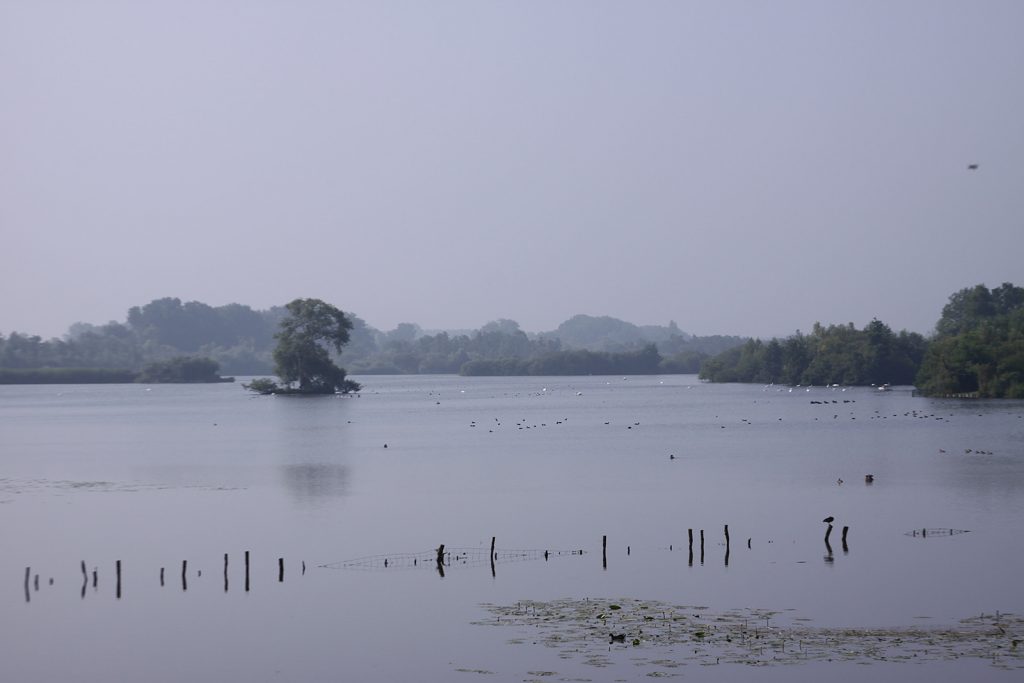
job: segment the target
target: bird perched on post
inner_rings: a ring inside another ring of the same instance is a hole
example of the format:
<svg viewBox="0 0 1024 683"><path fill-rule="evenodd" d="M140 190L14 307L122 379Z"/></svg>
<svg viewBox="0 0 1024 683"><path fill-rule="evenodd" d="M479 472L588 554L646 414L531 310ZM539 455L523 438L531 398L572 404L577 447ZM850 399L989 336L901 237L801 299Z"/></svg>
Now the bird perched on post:
<svg viewBox="0 0 1024 683"><path fill-rule="evenodd" d="M823 518L823 523L831 524L834 520L834 516L829 516L824 519Z"/></svg>

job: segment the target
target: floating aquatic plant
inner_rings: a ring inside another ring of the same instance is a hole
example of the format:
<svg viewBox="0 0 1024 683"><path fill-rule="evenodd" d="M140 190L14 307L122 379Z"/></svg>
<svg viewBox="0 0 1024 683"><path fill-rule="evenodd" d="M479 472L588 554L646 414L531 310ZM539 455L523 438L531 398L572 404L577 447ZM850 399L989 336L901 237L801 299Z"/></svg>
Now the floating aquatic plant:
<svg viewBox="0 0 1024 683"><path fill-rule="evenodd" d="M653 670L649 673L661 675L665 669L690 664L736 664L759 666L828 661L860 663L913 661L922 662L974 658L1003 669L1024 669L1024 618L1004 613L978 615L951 625L930 627L916 626L889 628L818 627L789 610L782 618L773 619L776 611L740 609L711 614L707 608L629 599L615 601L564 599L547 602L524 601L510 606L487 604L483 606L491 616L474 624L512 628L510 643L520 644L533 643L557 649L560 658L598 667L611 666L616 650L630 650L630 663ZM650 657L637 656L646 650ZM529 638L518 637L529 631Z"/></svg>

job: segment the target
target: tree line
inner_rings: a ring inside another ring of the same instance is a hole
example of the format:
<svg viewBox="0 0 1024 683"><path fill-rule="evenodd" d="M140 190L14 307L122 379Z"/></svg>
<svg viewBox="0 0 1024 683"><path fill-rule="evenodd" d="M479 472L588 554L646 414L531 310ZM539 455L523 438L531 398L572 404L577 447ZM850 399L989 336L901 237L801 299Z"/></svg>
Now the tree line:
<svg viewBox="0 0 1024 683"><path fill-rule="evenodd" d="M1007 283L991 290L982 285L963 289L951 295L930 338L904 331L897 334L881 321L873 320L861 330L851 324L824 327L816 323L810 334L797 333L784 339L753 339L703 362L699 377L714 382L751 382L808 385L842 384L857 385L914 384L924 395L941 396L970 394L985 397L1024 398L1024 289Z"/></svg>
<svg viewBox="0 0 1024 683"><path fill-rule="evenodd" d="M92 384L115 383L203 383L232 382L233 378L220 377L218 364L210 358L179 356L168 360L149 363L139 371L124 369L65 367L19 368L0 368L0 384Z"/></svg>
<svg viewBox="0 0 1024 683"><path fill-rule="evenodd" d="M527 335L514 320L494 320L478 329L461 332L426 332L414 323L400 323L390 332L374 329L357 316L346 312L348 338L344 348L345 364L353 374L457 373L486 371L482 361L503 362L503 373L516 366L551 373L560 369L629 366L630 361L611 361L578 353L584 351L599 354L636 354L655 341L659 351L661 372L695 373L704 359L745 340L741 337L721 336L696 337L681 331L672 321L666 326L638 326L613 318L576 315L551 332ZM217 363L223 373L233 375L258 375L271 373L277 365L274 352L281 326L290 313L285 305L259 311L238 303L215 307L199 302L184 302L176 298L162 298L129 309L125 321L96 325L75 322L63 338L44 340L40 337L17 333L0 336L0 368L24 370L49 368L139 371L146 365L183 356L207 358ZM339 349L327 349L332 362L338 360Z"/></svg>
<svg viewBox="0 0 1024 683"><path fill-rule="evenodd" d="M930 338L909 331L896 332L877 319L858 329L852 325L814 325L810 333L765 341L731 336L696 337L683 332L672 322L667 326L636 326L614 318L577 315L549 333L526 334L515 321L499 319L473 331L428 333L413 323L401 323L388 333L375 329L353 314L345 314L345 357L352 374L461 373L468 375L538 375L695 373L707 381L854 385L913 384L928 395L974 394L979 396L1024 398L1024 290L1007 282L991 291L982 284L952 294ZM274 352L290 310L285 305L260 311L240 304L218 306L164 297L130 309L125 321L96 325L76 322L63 338L47 340L15 332L0 338L0 381L51 381L92 376L99 382L143 375L148 366L149 377L182 377L185 382L204 374L261 375L282 367ZM337 360L342 345L323 347L322 368ZM206 359L205 371L177 359ZM324 377L323 382L343 382L344 376Z"/></svg>

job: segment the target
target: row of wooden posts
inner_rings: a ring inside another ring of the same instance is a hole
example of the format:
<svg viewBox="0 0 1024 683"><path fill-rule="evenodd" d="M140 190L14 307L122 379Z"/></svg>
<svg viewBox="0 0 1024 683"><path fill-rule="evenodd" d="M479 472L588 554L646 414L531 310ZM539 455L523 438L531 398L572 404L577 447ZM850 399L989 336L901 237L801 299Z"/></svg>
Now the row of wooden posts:
<svg viewBox="0 0 1024 683"><path fill-rule="evenodd" d="M34 585L35 592L39 590L39 574L32 575L31 568L26 566L24 584L26 602L30 602L31 598L30 586ZM250 592L250 551L244 551L244 591ZM441 543L436 552L436 568L443 578L445 563L445 545ZM729 565L731 548L729 529L728 525L724 525L724 533L726 550L724 560L725 567ZM229 590L229 554L224 553L223 569L224 591ZM116 595L119 600L122 594L121 581L121 560L117 560L115 565L116 581ZM496 576L495 562L497 557L495 550L496 538L492 536L489 557L492 576ZM80 565L83 578L81 597L85 597L86 589L90 582L90 577L83 559ZM689 566L694 564L694 531L691 527L688 532ZM829 540L834 526L828 524L824 540L828 554L825 560L831 560L833 551ZM704 565L705 547L705 538L704 529L699 529L699 539L700 563ZM181 575L182 591L187 590L187 560L182 560ZM602 539L602 567L607 570L607 534ZM278 558L278 582L284 582L284 558ZM842 550L848 553L847 535L850 527L844 526L842 530ZM98 585L98 570L94 568L91 575L92 588L96 589ZM159 577L160 585L165 586L165 568L161 566ZM306 571L306 563L302 560L301 569L303 576ZM747 548L751 548L751 539L747 538ZM631 554L631 548L627 545L627 555ZM548 554L546 550L543 557L548 560ZM54 584L51 577L49 583Z"/></svg>
<svg viewBox="0 0 1024 683"><path fill-rule="evenodd" d="M98 569L94 568L90 574L87 569L85 561L83 559L80 564L83 580L80 597L85 598L87 588L91 582L93 589L98 588ZM34 587L35 592L39 590L40 574L33 575L30 566L25 568L25 576L24 585L26 602L31 602L31 592L30 588ZM250 551L244 551L244 592L250 592ZM122 596L122 560L116 560L115 565L116 587L116 596L119 600ZM229 592L229 554L225 552L223 560L223 571L224 591ZM181 583L183 591L188 589L188 560L183 560L181 566ZM278 558L278 581L283 583L285 570L284 558ZM165 585L165 567L160 567L159 580L161 588ZM301 561L301 571L304 576L306 570L306 563ZM53 585L54 581L51 577L48 584ZM198 576L203 575L200 569Z"/></svg>
<svg viewBox="0 0 1024 683"><path fill-rule="evenodd" d="M445 545L441 543L436 552L436 565L438 571L443 578L445 563ZM724 560L725 567L729 565L731 549L729 526L724 524L724 533L726 549ZM496 576L495 563L497 556L495 551L496 537L492 537L489 557L492 576ZM694 564L694 531L691 527L688 531L689 566ZM705 545L705 538L704 529L699 529L699 536L700 564L704 565ZM833 552L830 542L830 537L833 527L830 523L827 528L824 540L828 554L827 559L831 559ZM607 570L607 535L602 535L602 567ZM847 534L849 530L849 526L844 526L842 530L842 548L844 552L848 552ZM747 548L751 548L752 538L747 538ZM627 555L631 554L631 548L627 545ZM548 552L545 550L544 557L548 560Z"/></svg>

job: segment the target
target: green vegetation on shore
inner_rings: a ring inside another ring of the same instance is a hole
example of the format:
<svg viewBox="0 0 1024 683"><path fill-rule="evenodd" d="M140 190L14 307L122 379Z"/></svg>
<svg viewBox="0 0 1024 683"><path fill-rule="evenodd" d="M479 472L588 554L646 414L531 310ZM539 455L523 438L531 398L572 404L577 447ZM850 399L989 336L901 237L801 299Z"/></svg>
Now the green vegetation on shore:
<svg viewBox="0 0 1024 683"><path fill-rule="evenodd" d="M117 383L133 383L138 375L134 371L97 368L0 368L0 384L94 384Z"/></svg>
<svg viewBox="0 0 1024 683"><path fill-rule="evenodd" d="M498 375L539 375L543 376L560 375L607 375L611 374L640 375L658 374L664 372L662 368L663 360L653 343L638 351L622 352L598 352L585 350L561 351L529 359L506 358L502 359L469 361L463 365L460 374L469 376Z"/></svg>
<svg viewBox="0 0 1024 683"><path fill-rule="evenodd" d="M715 382L746 382L815 385L836 384L853 385L912 384L926 348L926 341L921 335L904 331L896 335L885 323L875 320L859 331L852 324L824 327L816 323L809 335L798 333L783 340L773 339L767 342L757 339L723 353L705 362L700 371L700 378Z"/></svg>
<svg viewBox="0 0 1024 683"><path fill-rule="evenodd" d="M876 319L859 331L852 324L823 327L816 323L810 335L797 333L785 339L751 340L704 362L699 377L714 382L746 382L818 385L833 384L860 385L915 384L922 394L932 396L972 395L984 398L1024 398L1024 290L1007 282L991 291L982 284L955 292L944 308L934 336L927 340L919 334L903 331L898 334Z"/></svg>
<svg viewBox="0 0 1024 683"><path fill-rule="evenodd" d="M119 383L206 383L233 382L235 378L219 376L217 363L207 358L178 357L169 360L149 364L140 371L98 368L0 368L0 384L96 384Z"/></svg>
<svg viewBox="0 0 1024 683"><path fill-rule="evenodd" d="M931 337L893 329L877 319L858 329L853 325L814 325L810 333L765 341L734 336L694 336L681 331L676 324L639 326L607 316L575 315L550 332L525 333L514 320L498 319L474 331L423 331L418 325L403 322L387 333L373 328L351 313L342 314L344 338L339 345L325 337L314 343L302 332L281 347L280 325L296 313L285 306L258 311L237 303L218 307L166 297L129 310L126 323L112 322L99 326L76 322L64 338L47 340L14 332L0 336L0 383L133 381L143 375L150 381L219 381L204 363L215 363L227 374L261 375L276 372L286 384L303 385L299 364L287 354L296 352L313 365L302 365L307 387L343 392L349 381L336 363L343 343L351 374L460 373L466 375L543 375L697 373L706 381L799 384L916 384L923 394L938 396L970 394L985 397L1024 397L1024 289L1007 283L990 291L982 284L952 294Z"/></svg>
<svg viewBox="0 0 1024 683"><path fill-rule="evenodd" d="M951 296L936 327L936 336L931 341L917 377L917 386L925 394L938 396L955 394L974 393L980 397L1003 398L1024 398L1024 288L1005 283L991 291L982 285L962 290Z"/></svg>
<svg viewBox="0 0 1024 683"><path fill-rule="evenodd" d="M393 331L378 331L353 314L344 313L350 324L345 350L346 365L352 374L460 373L469 362L488 361L509 368L525 367L548 374L573 373L581 364L594 368L603 362L576 352L600 354L627 354L641 351L653 343L662 357L660 373L695 373L704 359L746 340L735 336L694 336L681 331L676 324L639 326L607 316L575 315L550 332L527 333L513 320L501 319L489 322L477 330L427 332L414 323L399 323ZM263 375L275 372L274 350L282 321L290 314L284 305L260 311L236 303L217 307L165 297L128 310L126 323L112 322L102 325L74 323L63 338L48 340L15 332L0 338L0 368L88 368L141 371L145 365L182 356L207 358L217 362L223 373L233 375ZM333 362L338 360L338 351L328 345L324 348Z"/></svg>

